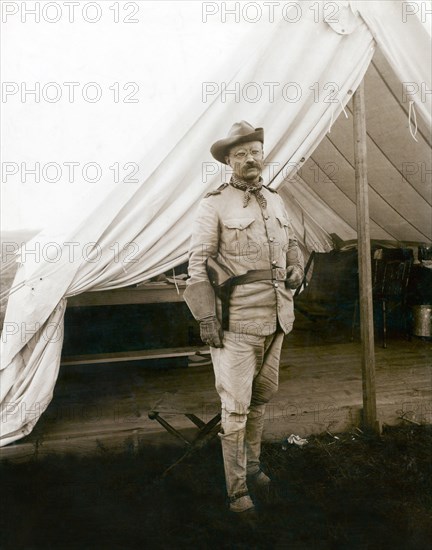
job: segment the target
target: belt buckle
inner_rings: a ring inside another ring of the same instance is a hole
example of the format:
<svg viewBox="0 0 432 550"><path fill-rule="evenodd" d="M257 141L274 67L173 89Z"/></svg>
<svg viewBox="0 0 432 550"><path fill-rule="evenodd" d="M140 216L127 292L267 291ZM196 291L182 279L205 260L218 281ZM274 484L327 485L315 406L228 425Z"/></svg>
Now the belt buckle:
<svg viewBox="0 0 432 550"><path fill-rule="evenodd" d="M273 279L277 280L278 281L285 281L286 279L286 269L282 268L274 268L272 269L273 273Z"/></svg>

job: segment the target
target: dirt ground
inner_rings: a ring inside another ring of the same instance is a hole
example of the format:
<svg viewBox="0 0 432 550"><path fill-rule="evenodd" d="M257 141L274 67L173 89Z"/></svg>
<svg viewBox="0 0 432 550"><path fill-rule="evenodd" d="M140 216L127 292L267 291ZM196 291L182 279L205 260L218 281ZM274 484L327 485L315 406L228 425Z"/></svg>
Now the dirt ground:
<svg viewBox="0 0 432 550"><path fill-rule="evenodd" d="M0 545L1 549L123 549L147 548L181 549L186 548L213 549L416 549L428 548L432 535L432 427L411 425L385 429L381 438L354 431L336 436L330 433L311 438L305 447L272 443L264 445L262 457L265 468L274 480L274 486L268 502L257 503L258 515L254 523L245 522L227 511L220 446L217 440L180 464L165 477L161 477L162 472L179 457L182 451L177 447L148 447L118 455L101 452L100 456L81 458L75 456L55 457L20 464L3 462L0 467L1 478Z"/></svg>

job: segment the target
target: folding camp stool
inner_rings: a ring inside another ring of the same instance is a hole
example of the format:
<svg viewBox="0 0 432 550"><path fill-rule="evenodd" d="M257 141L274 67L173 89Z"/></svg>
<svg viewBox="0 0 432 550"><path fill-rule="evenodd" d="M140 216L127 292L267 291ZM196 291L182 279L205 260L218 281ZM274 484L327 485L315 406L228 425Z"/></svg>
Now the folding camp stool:
<svg viewBox="0 0 432 550"><path fill-rule="evenodd" d="M191 393L165 392L148 413L149 418L156 421L168 432L180 440L184 445L186 449L183 455L173 464L164 471L163 476L194 452L202 448L210 442L219 433L221 416L220 412L212 416L210 420L206 422L197 416L197 407L196 403L191 402ZM168 415L183 415L189 419L198 429L198 434L190 441L177 429L172 426L161 414ZM211 406L216 404L216 399L211 402Z"/></svg>

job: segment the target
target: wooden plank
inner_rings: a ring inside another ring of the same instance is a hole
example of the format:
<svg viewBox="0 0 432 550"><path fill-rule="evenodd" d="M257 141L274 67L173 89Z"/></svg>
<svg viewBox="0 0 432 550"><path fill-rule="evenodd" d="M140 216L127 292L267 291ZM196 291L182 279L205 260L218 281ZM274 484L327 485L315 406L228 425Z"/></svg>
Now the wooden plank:
<svg viewBox="0 0 432 550"><path fill-rule="evenodd" d="M360 319L362 350L363 414L363 422L366 427L376 432L380 433L380 427L377 421L375 375L375 359L372 288L372 277L370 243L369 210L367 168L366 121L364 83L363 80L353 96L354 120L355 183L356 187L357 217L357 226L359 265L359 287Z"/></svg>
<svg viewBox="0 0 432 550"><path fill-rule="evenodd" d="M185 391L164 392L162 396L152 405L152 411L177 415L189 413L192 414L202 414L211 407L215 405L215 409L218 411L220 404L220 399L215 389L210 397L210 399L197 403L196 397L193 393Z"/></svg>
<svg viewBox="0 0 432 550"><path fill-rule="evenodd" d="M67 303L67 307L84 307L114 305L124 305L141 304L160 303L183 302L183 292L184 288L179 287L179 293L174 285L166 283L151 283L137 287L127 287L118 289L102 291L87 292L68 298Z"/></svg>
<svg viewBox="0 0 432 550"><path fill-rule="evenodd" d="M61 366L66 366L87 364L125 362L141 360L163 359L168 358L183 357L193 355L209 355L210 351L208 347L181 347L179 348L172 348L148 350L141 350L94 354L90 354L74 356L64 356L61 360Z"/></svg>
<svg viewBox="0 0 432 550"><path fill-rule="evenodd" d="M220 408L214 385L214 375L211 368L203 366L187 369L150 370L129 363L128 368L122 369L97 367L93 370L82 369L61 371L53 400L32 433L24 439L0 449L0 459L23 461L53 453L95 454L123 451L156 441L170 445L177 443L155 422L150 420L147 415L156 401L167 391L185 394L199 417L207 422ZM265 439L279 441L293 433L306 437L327 431L335 433L358 426L362 407L362 385L360 367L361 345L357 342L333 345L298 346L294 337L293 343L288 339L283 350L279 390L267 407L265 418ZM376 361L377 365L376 384L379 391L378 403L382 422L392 425L402 423L399 411L405 412L408 418L421 423L432 423L432 394L430 362L432 342L417 340L411 342L390 340L388 349L377 348ZM189 420L181 415L173 415L170 422L185 435L197 433ZM97 368L104 372L102 380L97 373Z"/></svg>

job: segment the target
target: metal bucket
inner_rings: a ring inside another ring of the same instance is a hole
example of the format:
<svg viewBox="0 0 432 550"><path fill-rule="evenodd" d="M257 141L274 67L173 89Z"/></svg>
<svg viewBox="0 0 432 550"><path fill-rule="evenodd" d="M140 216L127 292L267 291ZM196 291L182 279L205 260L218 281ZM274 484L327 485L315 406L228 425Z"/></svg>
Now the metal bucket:
<svg viewBox="0 0 432 550"><path fill-rule="evenodd" d="M413 313L413 333L415 336L426 337L432 337L432 305L417 305L412 307Z"/></svg>

